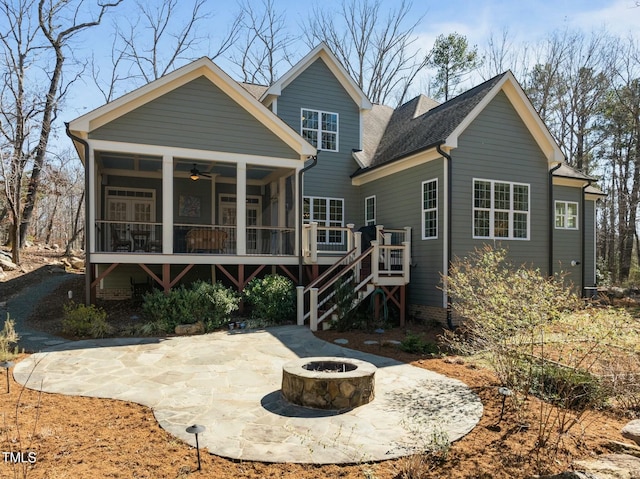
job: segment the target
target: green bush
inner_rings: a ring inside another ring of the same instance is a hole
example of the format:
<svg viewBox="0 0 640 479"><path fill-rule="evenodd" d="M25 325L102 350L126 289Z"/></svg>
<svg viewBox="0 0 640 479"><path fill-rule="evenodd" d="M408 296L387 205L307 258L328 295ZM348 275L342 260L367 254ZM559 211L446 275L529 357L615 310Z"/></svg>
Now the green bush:
<svg viewBox="0 0 640 479"><path fill-rule="evenodd" d="M111 333L112 329L111 325L106 321L107 315L105 310L94 305L77 304L73 301L64 305L64 312L62 322L63 332L75 336L82 337L101 338Z"/></svg>
<svg viewBox="0 0 640 479"><path fill-rule="evenodd" d="M400 348L403 351L414 354L437 354L440 352L438 346L431 342L425 340L422 336L409 332L408 332L405 338L401 341Z"/></svg>
<svg viewBox="0 0 640 479"><path fill-rule="evenodd" d="M262 319L271 323L280 324L287 322L295 317L296 296L294 284L287 278L277 274L275 275L268 275L263 278L254 278L246 287L243 294L246 302L252 307L252 317Z"/></svg>
<svg viewBox="0 0 640 479"><path fill-rule="evenodd" d="M219 328L225 324L230 318L232 313L238 310L238 306L240 301L240 295L230 288L227 288L219 282L213 284L204 281L200 281L193 284L192 289L196 292L206 305L202 318L207 326L207 330L211 330Z"/></svg>
<svg viewBox="0 0 640 479"><path fill-rule="evenodd" d="M531 369L531 392L538 397L558 406L576 410L580 410L589 407L598 407L603 406L606 400L606 395L598 378L586 371L577 370L547 362L535 364Z"/></svg>
<svg viewBox="0 0 640 479"><path fill-rule="evenodd" d="M235 292L219 283L212 284L204 281L199 281L192 284L189 288L181 286L172 290L167 294L161 291L156 291L146 294L143 299L142 312L147 322L154 324L153 331L168 333L174 332L176 326L182 324L191 324L201 321L205 323L207 330L217 329L229 319L231 313L238 309L239 297Z"/></svg>

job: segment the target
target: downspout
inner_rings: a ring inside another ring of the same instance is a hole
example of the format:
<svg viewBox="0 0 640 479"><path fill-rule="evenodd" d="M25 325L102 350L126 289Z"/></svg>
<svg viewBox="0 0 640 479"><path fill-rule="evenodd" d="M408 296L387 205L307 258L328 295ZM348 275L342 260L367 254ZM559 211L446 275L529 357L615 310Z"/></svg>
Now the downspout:
<svg viewBox="0 0 640 479"><path fill-rule="evenodd" d="M441 148L442 143L436 146L436 151L446 159L447 177L447 242L446 246L447 250L446 255L446 260L447 266L446 277L448 278L450 273L452 254L452 157ZM448 292L446 292L447 296L447 310L446 314L447 326L451 330L455 329L452 319L452 312L451 303L449 300Z"/></svg>
<svg viewBox="0 0 640 479"><path fill-rule="evenodd" d="M553 187L553 173L563 165L559 162L556 166L549 170L548 179L548 187L549 193L548 197L549 219L549 223L548 240L549 244L548 261L548 273L549 277L553 276L553 267L554 263L553 259L554 245L555 214Z"/></svg>
<svg viewBox="0 0 640 479"><path fill-rule="evenodd" d="M312 160L312 163L306 166L298 172L298 211L300 221L298 235L299 233L299 239L298 264L299 268L298 285L302 287L303 281L303 254L302 250L303 232L303 186L302 182L304 173L317 165L317 154L307 158Z"/></svg>
<svg viewBox="0 0 640 479"><path fill-rule="evenodd" d="M586 277L585 262L586 256L585 252L586 248L586 231L585 224L586 214L585 210L586 202L586 190L591 184L591 180L588 180L586 184L582 187L581 206L581 223L580 227L581 233L581 297L584 298L585 296L585 289ZM595 243L594 246L595 249Z"/></svg>
<svg viewBox="0 0 640 479"><path fill-rule="evenodd" d="M88 305L91 303L91 280L92 278L91 269L89 237L91 229L89 223L90 219L89 204L89 176L87 173L87 162L89 161L90 153L90 148L87 141L71 133L69 123L65 121L65 130L68 137L74 141L76 141L84 146L85 154L85 205L85 287L85 304Z"/></svg>

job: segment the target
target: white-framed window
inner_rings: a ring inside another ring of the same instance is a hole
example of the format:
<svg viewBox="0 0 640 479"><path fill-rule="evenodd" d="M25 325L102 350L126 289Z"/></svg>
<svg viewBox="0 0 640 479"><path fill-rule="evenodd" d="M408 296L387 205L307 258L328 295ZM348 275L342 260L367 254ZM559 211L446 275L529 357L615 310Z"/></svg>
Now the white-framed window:
<svg viewBox="0 0 640 479"><path fill-rule="evenodd" d="M578 202L560 201L555 201L555 229L569 229L578 230Z"/></svg>
<svg viewBox="0 0 640 479"><path fill-rule="evenodd" d="M338 152L338 114L334 113L307 109L301 109L301 135L311 144L320 150Z"/></svg>
<svg viewBox="0 0 640 479"><path fill-rule="evenodd" d="M321 244L342 244L344 241L344 236L342 231L334 231L326 229L328 227L344 227L344 199L340 198L310 197L304 197L303 204L303 219L305 223L318 222L318 236L317 241Z"/></svg>
<svg viewBox="0 0 640 479"><path fill-rule="evenodd" d="M422 212L422 239L436 239L438 236L438 180L436 179L426 181L422 182L422 200L421 204Z"/></svg>
<svg viewBox="0 0 640 479"><path fill-rule="evenodd" d="M365 198L364 208L365 218L365 225L367 226L376 225L376 196L374 195Z"/></svg>
<svg viewBox="0 0 640 479"><path fill-rule="evenodd" d="M473 238L529 240L529 222L530 186L529 184L480 179L473 179Z"/></svg>

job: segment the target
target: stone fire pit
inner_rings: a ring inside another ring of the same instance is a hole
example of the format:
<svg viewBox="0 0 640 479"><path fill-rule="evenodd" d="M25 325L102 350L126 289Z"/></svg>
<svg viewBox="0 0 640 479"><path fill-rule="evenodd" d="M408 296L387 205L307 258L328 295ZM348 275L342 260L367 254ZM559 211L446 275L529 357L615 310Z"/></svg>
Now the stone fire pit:
<svg viewBox="0 0 640 479"><path fill-rule="evenodd" d="M373 364L363 361L349 358L335 357L313 357L297 359L283 365L282 390L283 397L290 402L301 406L321 409L340 410L349 410L368 403L374 399L374 379L376 368Z"/></svg>

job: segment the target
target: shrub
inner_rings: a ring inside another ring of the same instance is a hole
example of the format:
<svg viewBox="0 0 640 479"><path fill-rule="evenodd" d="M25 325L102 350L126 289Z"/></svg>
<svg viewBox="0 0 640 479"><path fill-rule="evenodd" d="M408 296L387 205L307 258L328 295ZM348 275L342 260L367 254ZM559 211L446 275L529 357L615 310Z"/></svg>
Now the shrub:
<svg viewBox="0 0 640 479"><path fill-rule="evenodd" d="M439 354L439 349L437 345L431 342L425 340L422 336L409 332L408 332L405 338L401 341L400 348L403 351L414 354Z"/></svg>
<svg viewBox="0 0 640 479"><path fill-rule="evenodd" d="M296 297L294 285L287 277L277 275L268 275L263 278L255 278L248 284L244 290L244 297L247 302L252 308L252 316L256 318L260 318L275 324L281 324L293 319L295 315Z"/></svg>
<svg viewBox="0 0 640 479"><path fill-rule="evenodd" d="M75 336L82 337L101 338L111 333L112 329L111 325L106 321L107 315L105 310L94 305L77 304L73 301L64 305L64 310L62 322L63 332Z"/></svg>
<svg viewBox="0 0 640 479"><path fill-rule="evenodd" d="M213 284L203 281L194 283L192 288L207 305L206 311L202 318L204 320L208 330L216 329L224 325L230 318L232 313L238 310L238 306L240 301L240 295L230 288L227 288L219 282Z"/></svg>
<svg viewBox="0 0 640 479"><path fill-rule="evenodd" d="M4 323L4 327L0 333L0 361L10 361L17 353L17 348L12 352L11 344L17 344L19 337L15 330L15 322L10 317L9 313L7 313L7 317Z"/></svg>
<svg viewBox="0 0 640 479"><path fill-rule="evenodd" d="M167 294L161 291L156 291L146 294L143 299L142 310L143 315L148 322L154 324L153 328L146 328L147 331L154 331L166 333L174 332L176 326L182 324L192 324L200 321L204 322L209 331L220 327L228 320L231 313L238 309L239 297L233 290L226 288L220 283L212 284L201 280L192 284L189 288L181 286L172 290Z"/></svg>

